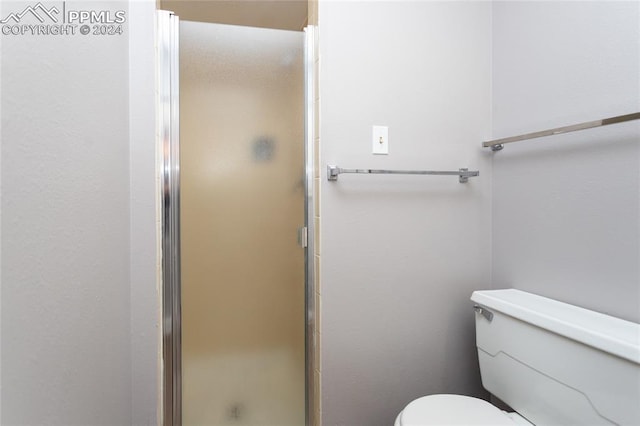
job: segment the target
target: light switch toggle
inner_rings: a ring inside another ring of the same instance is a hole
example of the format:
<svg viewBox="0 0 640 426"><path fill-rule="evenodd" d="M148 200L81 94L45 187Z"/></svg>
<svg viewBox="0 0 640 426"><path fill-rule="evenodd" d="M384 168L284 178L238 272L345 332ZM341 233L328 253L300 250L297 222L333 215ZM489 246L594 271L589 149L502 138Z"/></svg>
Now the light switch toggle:
<svg viewBox="0 0 640 426"><path fill-rule="evenodd" d="M389 144L388 135L388 126L373 126L372 136L372 150L373 154L377 154L386 155L389 153L389 149L388 144Z"/></svg>

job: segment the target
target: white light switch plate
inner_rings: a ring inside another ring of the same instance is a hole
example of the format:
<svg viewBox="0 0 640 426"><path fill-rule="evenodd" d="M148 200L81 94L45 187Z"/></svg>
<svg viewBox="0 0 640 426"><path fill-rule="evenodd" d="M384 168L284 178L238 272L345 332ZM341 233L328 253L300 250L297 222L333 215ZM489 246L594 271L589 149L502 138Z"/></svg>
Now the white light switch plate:
<svg viewBox="0 0 640 426"><path fill-rule="evenodd" d="M372 150L373 154L381 154L385 155L389 153L388 136L388 126L373 126L372 139Z"/></svg>

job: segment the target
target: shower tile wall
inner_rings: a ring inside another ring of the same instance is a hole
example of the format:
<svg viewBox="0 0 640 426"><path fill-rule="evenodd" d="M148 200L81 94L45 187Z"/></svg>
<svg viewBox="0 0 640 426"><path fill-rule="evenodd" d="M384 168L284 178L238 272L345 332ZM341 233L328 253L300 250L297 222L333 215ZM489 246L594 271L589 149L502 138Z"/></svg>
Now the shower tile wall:
<svg viewBox="0 0 640 426"><path fill-rule="evenodd" d="M320 249L321 237L320 204L321 206L320 191L321 186L320 177L320 166L321 162L320 153L319 114L320 110L319 91L319 66L318 31L315 30L313 68L314 82L313 117L311 117L313 128L314 141L313 146L314 150L313 197L315 202L313 215L314 225L314 284L315 288L314 299L315 315L314 322L315 326L314 331L313 379L314 395L310 395L313 411L310 415L312 425L321 426L322 422L321 391L321 361L321 311L321 281L320 272L321 254ZM308 0L308 24L317 27L318 23L318 0Z"/></svg>

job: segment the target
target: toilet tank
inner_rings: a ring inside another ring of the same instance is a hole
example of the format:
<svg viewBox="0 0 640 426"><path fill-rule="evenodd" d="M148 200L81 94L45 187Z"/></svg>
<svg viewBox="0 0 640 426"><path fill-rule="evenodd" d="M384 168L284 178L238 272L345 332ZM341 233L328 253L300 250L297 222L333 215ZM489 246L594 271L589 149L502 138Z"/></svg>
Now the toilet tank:
<svg viewBox="0 0 640 426"><path fill-rule="evenodd" d="M603 424L640 425L640 325L610 316L514 289L477 291L470 296L476 307L476 340L483 386L529 421L537 425L598 425Z"/></svg>

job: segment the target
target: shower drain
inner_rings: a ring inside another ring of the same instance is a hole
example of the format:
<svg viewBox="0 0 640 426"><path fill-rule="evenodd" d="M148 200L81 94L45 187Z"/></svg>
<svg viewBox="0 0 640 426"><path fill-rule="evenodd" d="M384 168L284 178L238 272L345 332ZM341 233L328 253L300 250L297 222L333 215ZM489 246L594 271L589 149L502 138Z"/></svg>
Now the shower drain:
<svg viewBox="0 0 640 426"><path fill-rule="evenodd" d="M243 404L239 403L233 403L228 409L228 417L230 420L239 421L242 417L244 413L244 408Z"/></svg>

